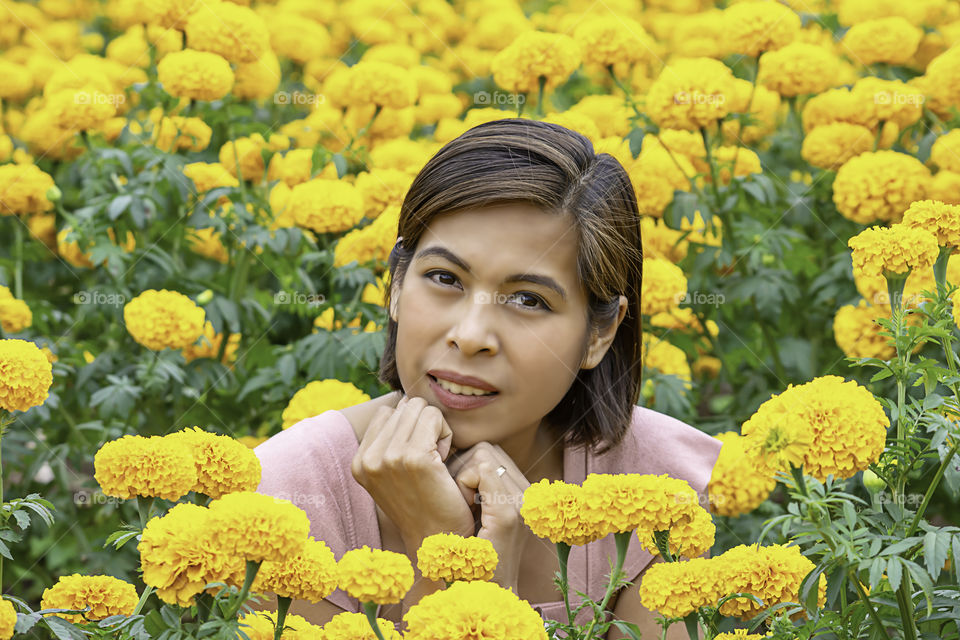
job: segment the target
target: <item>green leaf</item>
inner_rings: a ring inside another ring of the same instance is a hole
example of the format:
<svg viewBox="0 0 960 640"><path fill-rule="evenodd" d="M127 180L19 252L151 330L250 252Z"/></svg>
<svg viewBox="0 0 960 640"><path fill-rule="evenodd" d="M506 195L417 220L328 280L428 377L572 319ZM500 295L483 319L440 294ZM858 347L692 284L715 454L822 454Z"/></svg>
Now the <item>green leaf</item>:
<svg viewBox="0 0 960 640"><path fill-rule="evenodd" d="M894 591L898 589L902 578L902 570L901 559L898 557L894 557L889 560L887 568L887 577L891 587Z"/></svg>
<svg viewBox="0 0 960 640"><path fill-rule="evenodd" d="M338 176L338 179L343 177L347 173L348 169L348 165L346 160L342 153L335 153L332 157L332 159L336 168Z"/></svg>
<svg viewBox="0 0 960 640"><path fill-rule="evenodd" d="M58 617L45 617L44 621L50 630L58 640L86 640L86 636L72 624Z"/></svg>
<svg viewBox="0 0 960 640"><path fill-rule="evenodd" d="M111 201L107 209L109 220L116 220L132 202L132 196L128 194L124 194L118 196Z"/></svg>
<svg viewBox="0 0 960 640"><path fill-rule="evenodd" d="M13 560L12 556L6 544L0 539L0 555L10 560Z"/></svg>
<svg viewBox="0 0 960 640"><path fill-rule="evenodd" d="M887 562L884 558L874 558L870 566L869 579L869 584L871 591L874 590L881 580L886 568Z"/></svg>
<svg viewBox="0 0 960 640"><path fill-rule="evenodd" d="M940 531L936 532L930 531L924 537L924 558L927 570L933 581L937 579L949 555L950 548L950 544L952 537L950 533L945 531Z"/></svg>

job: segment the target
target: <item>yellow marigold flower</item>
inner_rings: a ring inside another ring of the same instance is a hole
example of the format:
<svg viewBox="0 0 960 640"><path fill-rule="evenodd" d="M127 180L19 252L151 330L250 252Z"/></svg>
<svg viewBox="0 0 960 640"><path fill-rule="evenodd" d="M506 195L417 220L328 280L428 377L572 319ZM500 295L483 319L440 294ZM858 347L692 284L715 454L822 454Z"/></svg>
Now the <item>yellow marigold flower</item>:
<svg viewBox="0 0 960 640"><path fill-rule="evenodd" d="M417 97L417 86L411 74L401 67L387 62L362 60L349 68L333 70L324 82L323 93L335 107L356 106L376 106L403 109L414 104Z"/></svg>
<svg viewBox="0 0 960 640"><path fill-rule="evenodd" d="M765 501L776 486L775 471L761 460L749 455L744 437L734 431L719 433L715 437L723 443L718 459L713 469L708 489L711 503L717 514L725 516L735 517L752 511Z"/></svg>
<svg viewBox="0 0 960 640"><path fill-rule="evenodd" d="M56 236L57 251L67 262L77 267L90 268L95 267L90 259L90 253L81 251L78 240L67 242L66 238L73 232L69 226L63 228ZM121 246L128 253L133 251L136 247L136 238L131 231L127 231L127 242ZM111 243L117 246L115 233L112 228L108 228L107 233ZM95 240L90 240L86 248L90 248L95 244ZM100 265L105 265L108 260L104 260Z"/></svg>
<svg viewBox="0 0 960 640"><path fill-rule="evenodd" d="M106 122L110 118L116 114L118 102L126 97L122 94L107 94L99 90L92 85L87 85L82 88L68 88L55 92L48 97L44 108L48 110L57 127L67 130L83 131L100 129Z"/></svg>
<svg viewBox="0 0 960 640"><path fill-rule="evenodd" d="M310 180L313 172L312 162L313 158L313 149L309 148L295 149L283 155L276 153L270 160L267 177L269 181L281 180L290 187Z"/></svg>
<svg viewBox="0 0 960 640"><path fill-rule="evenodd" d="M662 219L645 216L641 216L641 230L643 253L645 257L662 257L676 263L683 259L686 255L688 250L688 242L682 238L683 232L667 227Z"/></svg>
<svg viewBox="0 0 960 640"><path fill-rule="evenodd" d="M17 613L12 603L8 600L0 599L0 639L4 640L8 640L12 637L17 620Z"/></svg>
<svg viewBox="0 0 960 640"><path fill-rule="evenodd" d="M719 217L715 216L710 221L715 230L708 230L705 222L699 209L694 211L694 219L691 221L684 217L680 219L680 232L688 232L685 239L689 242L711 246L720 247L722 242L721 238L722 234L722 225ZM738 165L742 164L738 161Z"/></svg>
<svg viewBox="0 0 960 640"><path fill-rule="evenodd" d="M53 203L47 197L48 190L55 186L52 177L32 164L7 164L0 166L0 215L16 215L41 213L53 209Z"/></svg>
<svg viewBox="0 0 960 640"><path fill-rule="evenodd" d="M803 578L816 567L810 560L803 556L799 548L795 546L773 545L764 547L739 545L708 561L717 563L720 567L721 580L726 591L749 593L760 599L765 605L759 606L747 598L733 598L724 603L719 610L722 615L747 620L751 619L769 607L784 602L796 602ZM821 575L819 580L818 597L818 607L825 604L826 576Z"/></svg>
<svg viewBox="0 0 960 640"><path fill-rule="evenodd" d="M211 321L205 321L204 326L204 332L196 344L184 347L182 351L187 363L199 358L215 359L217 355L224 337L224 333L216 333ZM222 360L224 364L230 363L236 359L236 354L242 335L230 333Z"/></svg>
<svg viewBox="0 0 960 640"><path fill-rule="evenodd" d="M322 628L323 640L378 640L365 613L344 612L336 615ZM377 618L377 623L384 640L401 640L401 634L397 632L393 623L385 619Z"/></svg>
<svg viewBox="0 0 960 640"><path fill-rule="evenodd" d="M634 189L639 211L642 215L649 216L661 217L666 207L672 202L674 195L674 187L666 178L649 172L634 164L629 171L630 180Z"/></svg>
<svg viewBox="0 0 960 640"><path fill-rule="evenodd" d="M586 115L592 119L598 128L602 137L613 137L621 139L630 132L630 117L632 112L621 97L610 95L597 95L587 95L570 107L570 111Z"/></svg>
<svg viewBox="0 0 960 640"><path fill-rule="evenodd" d="M729 184L732 174L737 177L743 177L753 174L759 174L763 172L758 155L753 150L730 145L725 145L713 150L712 158L715 165L718 181L722 184ZM709 182L713 180L708 170L705 180Z"/></svg>
<svg viewBox="0 0 960 640"><path fill-rule="evenodd" d="M873 357L888 361L895 356L895 349L887 336L880 335L883 329L876 321L881 317L890 317L885 307L876 307L861 299L857 305L845 305L838 310L835 316L833 326L834 337L838 346L847 356L858 358Z"/></svg>
<svg viewBox="0 0 960 640"><path fill-rule="evenodd" d="M910 203L924 198L931 182L929 170L915 157L889 150L863 153L849 160L838 169L833 188L833 200L838 210L844 217L861 224L868 224L877 220L899 222Z"/></svg>
<svg viewBox="0 0 960 640"><path fill-rule="evenodd" d="M404 615L403 619L407 626L404 638L408 640L460 640L468 634L465 630L482 630L482 638L492 640L548 640L541 616L526 601L521 599L511 591L491 582L481 581L455 583L446 589L425 596Z"/></svg>
<svg viewBox="0 0 960 640"><path fill-rule="evenodd" d="M374 115L377 108L373 105L349 105L346 110L340 123L347 138L356 136L365 141L375 141L383 139L393 139L401 136L405 137L410 135L415 125L415 116L416 110L414 106L410 106L399 109L384 106L374 120ZM361 130L369 126L361 137ZM372 119L374 124L369 125Z"/></svg>
<svg viewBox="0 0 960 640"><path fill-rule="evenodd" d="M210 141L212 130L201 118L174 116L163 118L155 128L152 136L153 144L159 149L170 152L182 149L193 151L201 151L205 149Z"/></svg>
<svg viewBox="0 0 960 640"><path fill-rule="evenodd" d="M651 119L660 127L692 130L707 127L729 113L729 98L734 92L733 73L721 62L708 58L686 58L677 60L666 66L650 87L646 97L646 110Z"/></svg>
<svg viewBox="0 0 960 640"><path fill-rule="evenodd" d="M27 67L7 60L0 60L0 74L5 80L0 87L0 98L18 101L27 97L33 90L34 84L33 75Z"/></svg>
<svg viewBox="0 0 960 640"><path fill-rule="evenodd" d="M198 306L188 297L176 291L148 289L124 305L124 321L127 329L136 342L150 349L157 351L167 348L180 349L191 345L203 334L205 315L204 309Z"/></svg>
<svg viewBox="0 0 960 640"><path fill-rule="evenodd" d="M17 299L4 299L0 298L0 325L5 333L12 334L18 333L32 325L32 313L30 308L23 300Z"/></svg>
<svg viewBox="0 0 960 640"><path fill-rule="evenodd" d="M264 442L269 438L265 436L261 437L250 435L245 435L237 438L237 440L250 449L254 449L258 446Z"/></svg>
<svg viewBox="0 0 960 640"><path fill-rule="evenodd" d="M491 60L491 72L497 85L508 91L524 93L539 91L539 78L543 77L545 90L554 88L566 81L574 71L581 66L582 54L581 45L573 38L565 34L536 31L527 31L522 33L509 45L497 53Z"/></svg>
<svg viewBox="0 0 960 640"><path fill-rule="evenodd" d="M342 180L333 180L318 178L293 186L287 207L298 225L309 229L317 233L338 233L353 228L363 217L364 205L362 196L354 185Z"/></svg>
<svg viewBox="0 0 960 640"><path fill-rule="evenodd" d="M128 582L110 576L102 575L87 576L75 573L67 576L63 576L51 587L44 590L41 601L41 609L68 609L81 610L90 607L90 611L80 614L56 614L71 622L80 623L92 620L100 620L115 615L130 616L133 612L139 599L135 587Z"/></svg>
<svg viewBox="0 0 960 640"><path fill-rule="evenodd" d="M198 228L186 227L186 236L187 244L190 250L197 254L225 264L229 261L229 254L221 239L221 234L212 227Z"/></svg>
<svg viewBox="0 0 960 640"><path fill-rule="evenodd" d="M377 276L375 285L369 283L365 286L361 296L361 302L381 306L385 306L385 298L386 290L389 280L388 271L384 277Z"/></svg>
<svg viewBox="0 0 960 640"><path fill-rule="evenodd" d="M686 481L673 478L665 474L658 475L644 474L589 474L583 483L584 516L589 522L598 523L603 535L613 532L626 532L638 529L644 533L668 530L680 523L694 517L694 509L700 509L697 494Z"/></svg>
<svg viewBox="0 0 960 640"><path fill-rule="evenodd" d="M361 602L373 602L377 604L390 604L400 602L412 585L414 580L413 566L405 555L385 550L371 548L364 544L361 548L347 551L338 562L337 569L339 587Z"/></svg>
<svg viewBox="0 0 960 640"><path fill-rule="evenodd" d="M261 469L259 460L250 449L231 437L208 432L195 426L164 436L164 440L180 443L186 446L191 453L196 466L197 480L191 490L215 499L229 493L255 490L261 479Z"/></svg>
<svg viewBox="0 0 960 640"><path fill-rule="evenodd" d="M455 534L440 533L426 537L417 551L417 566L424 577L434 581L443 580L449 583L459 580L469 581L474 580L492 580L498 561L498 556L491 542L482 538L472 537L466 538Z"/></svg>
<svg viewBox="0 0 960 640"><path fill-rule="evenodd" d="M51 363L34 342L16 339L2 339L0 343L0 408L10 411L26 411L45 402L49 394L49 389L53 381Z"/></svg>
<svg viewBox="0 0 960 640"><path fill-rule="evenodd" d="M687 280L680 267L663 258L652 257L643 260L643 272L641 300L642 311L643 315L653 315L658 313L667 312L677 307L687 293Z"/></svg>
<svg viewBox="0 0 960 640"><path fill-rule="evenodd" d="M251 9L231 2L218 2L216 3L202 3L188 16L185 26L185 33L188 46L193 49L217 54L233 63L250 63L255 61L268 50L270 43L270 34L262 18Z"/></svg>
<svg viewBox="0 0 960 640"><path fill-rule="evenodd" d="M776 92L762 85L754 85L746 80L734 78L734 89L730 102L730 113L747 113L756 121L743 127L738 120L728 120L722 123L722 130L725 140L732 142L742 142L748 144L758 141L775 130L777 125L777 119L781 104L780 95Z"/></svg>
<svg viewBox="0 0 960 640"><path fill-rule="evenodd" d="M684 557L689 558L697 557L708 551L713 545L715 541L716 529L710 514L706 509L696 506L692 511L692 515L681 519L670 527L668 543L670 551L674 558ZM650 530L638 529L637 534L642 547L655 556L659 556L660 552L655 542L654 531Z"/></svg>
<svg viewBox="0 0 960 640"><path fill-rule="evenodd" d="M195 504L181 503L171 508L164 516L153 518L147 522L138 545L144 582L156 589L157 596L164 602L185 607L192 606L194 596L202 592L208 582L224 582L231 585L242 584L245 571L244 559L231 555L219 546L215 538L217 525L210 510Z"/></svg>
<svg viewBox="0 0 960 640"><path fill-rule="evenodd" d="M743 435L751 438L747 448L759 450L761 455L770 450L772 439L778 437L786 441L792 436L796 442L809 445L798 448L790 462L797 466L803 464L804 472L823 482L830 473L839 479L848 478L878 459L884 448L889 421L880 404L868 390L853 381L844 381L840 376L822 376L800 386L789 385L786 390L763 403L749 420L741 428Z"/></svg>
<svg viewBox="0 0 960 640"><path fill-rule="evenodd" d="M252 611L240 617L240 631L246 635L249 640L273 640L275 636L275 623L278 614L274 611ZM280 637L283 640L326 640L327 638L320 627L310 623L301 616L287 612L284 621L285 630ZM365 614L357 614L365 619Z"/></svg>
<svg viewBox="0 0 960 640"><path fill-rule="evenodd" d="M890 227L872 227L849 239L848 245L852 250L853 269L855 274L859 272L867 276L882 275L886 273L905 276L912 270L930 269L936 260L939 252L936 236L925 228L916 228L900 224Z"/></svg>
<svg viewBox="0 0 960 640"><path fill-rule="evenodd" d="M550 114L541 120L548 123L556 124L581 134L592 141L600 139L600 133L598 128L592 119L585 115L575 112L566 111Z"/></svg>
<svg viewBox="0 0 960 640"><path fill-rule="evenodd" d="M535 535L555 543L563 542L570 545L583 545L607 535L602 528L601 523L591 518L586 510L586 498L581 486L560 481L551 481L544 479L530 485L524 492L523 501L520 512L526 524Z"/></svg>
<svg viewBox="0 0 960 640"><path fill-rule="evenodd" d="M919 120L922 115L925 97L921 91L903 82L883 79L871 76L857 80L851 89L852 94L858 94L867 96L868 100L873 103L877 119L881 121L896 123L901 129L910 126Z"/></svg>
<svg viewBox="0 0 960 640"><path fill-rule="evenodd" d="M380 168L395 168L407 171L415 175L438 150L443 144L427 140L413 140L400 138L396 140L382 142L370 150L371 165Z"/></svg>
<svg viewBox="0 0 960 640"><path fill-rule="evenodd" d="M749 1L735 4L725 9L722 15L722 32L725 49L730 52L755 57L766 51L779 49L793 41L800 30L801 24L800 17L790 8L780 4L760 1Z"/></svg>
<svg viewBox="0 0 960 640"><path fill-rule="evenodd" d="M314 327L318 329L323 329L329 331L334 331L334 308L331 306L326 309L314 319ZM342 326L342 323L338 322L337 324ZM335 327L340 329L340 326Z"/></svg>
<svg viewBox="0 0 960 640"><path fill-rule="evenodd" d="M373 169L369 172L365 171L357 175L355 185L360 192L364 203L364 215L368 218L374 219L390 205L401 205L413 179L408 173L397 169Z"/></svg>
<svg viewBox="0 0 960 640"><path fill-rule="evenodd" d="M95 455L95 477L105 495L131 500L134 496L158 497L174 501L191 491L197 482L197 471L191 450L186 445L156 436L147 437L127 435L104 444Z"/></svg>
<svg viewBox="0 0 960 640"><path fill-rule="evenodd" d="M759 59L758 82L766 86L784 97L790 97L799 95L819 93L835 85L840 72L839 61L833 53L821 46L804 42L794 42L777 50L765 53Z"/></svg>
<svg viewBox="0 0 960 640"><path fill-rule="evenodd" d="M331 52L331 39L330 34L322 24L301 14L290 11L280 11L267 16L267 24L270 34L270 42L275 52L279 55L294 61L301 65L305 65L311 61L328 56ZM368 50L363 56L367 59Z"/></svg>
<svg viewBox="0 0 960 640"><path fill-rule="evenodd" d="M954 129L938 137L934 142L930 151L930 161L942 170L960 173L960 130Z"/></svg>
<svg viewBox="0 0 960 640"><path fill-rule="evenodd" d="M904 226L923 229L935 233L939 246L960 246L960 206L941 202L936 200L922 200L911 203L904 214L902 223Z"/></svg>
<svg viewBox="0 0 960 640"><path fill-rule="evenodd" d="M337 564L333 553L324 542L308 537L297 553L279 561L266 561L261 565L252 588L254 592L270 592L282 597L306 600L315 603L319 602L337 588Z"/></svg>
<svg viewBox="0 0 960 640"><path fill-rule="evenodd" d="M232 88L234 81L234 74L228 61L215 53L190 49L171 53L163 57L157 65L158 79L167 93L175 97L188 98L197 100L212 101L224 97Z"/></svg>
<svg viewBox="0 0 960 640"><path fill-rule="evenodd" d="M365 264L372 261L378 261L378 271L385 264L396 242L399 219L400 205L390 205L370 224L364 227L350 231L337 241L334 250L334 267L343 266L355 261L359 264Z"/></svg>
<svg viewBox="0 0 960 640"><path fill-rule="evenodd" d="M922 30L901 17L895 16L865 21L851 26L842 39L842 50L860 64L867 65L875 63L906 64L916 52L923 34Z"/></svg>
<svg viewBox="0 0 960 640"><path fill-rule="evenodd" d="M284 561L299 551L308 537L310 524L305 512L289 501L250 491L236 491L211 501L209 507L215 523L216 538L229 555L236 555L248 561Z"/></svg>
<svg viewBox="0 0 960 640"><path fill-rule="evenodd" d="M370 400L368 395L349 382L344 382L334 379L326 379L311 382L296 392L283 412L282 417L284 430L306 418L318 415L329 410L337 410L349 407Z"/></svg>
<svg viewBox="0 0 960 640"><path fill-rule="evenodd" d="M457 120L463 111L463 104L458 96L450 94L427 94L420 97L415 108L415 122L419 124L434 124L451 119ZM439 139L436 135L435 130L435 139Z"/></svg>
<svg viewBox="0 0 960 640"><path fill-rule="evenodd" d="M274 52L268 49L254 62L236 64L235 79L231 93L238 98L256 100L269 98L274 95L279 86L281 78L281 69L279 61Z"/></svg>
<svg viewBox="0 0 960 640"><path fill-rule="evenodd" d="M721 633L715 636L713 640L759 640L768 637L762 634L749 634L746 629L737 629L729 633Z"/></svg>
<svg viewBox="0 0 960 640"><path fill-rule="evenodd" d="M57 244L56 216L50 212L46 214L37 214L27 216L27 223L31 236L43 243L52 250L56 250Z"/></svg>
<svg viewBox="0 0 960 640"><path fill-rule="evenodd" d="M688 382L692 379L689 364L683 350L665 340L662 340L651 334L644 332L642 346L642 356L643 366L655 369L666 375L675 375Z"/></svg>
<svg viewBox="0 0 960 640"><path fill-rule="evenodd" d="M250 136L240 137L221 146L218 156L220 164L236 178L242 178L249 181L258 182L262 179L265 167L261 151L266 145L266 141L261 134L255 133Z"/></svg>
<svg viewBox="0 0 960 640"><path fill-rule="evenodd" d="M861 154L872 150L875 136L869 129L863 126L844 122L836 122L814 127L804 138L801 150L802 157L813 166L823 169L835 170L852 158Z"/></svg>
<svg viewBox="0 0 960 640"><path fill-rule="evenodd" d="M198 193L202 193L220 187L239 187L238 179L223 165L219 163L195 162L184 165L183 172L186 177L193 181Z"/></svg>
<svg viewBox="0 0 960 640"><path fill-rule="evenodd" d="M578 23L573 33L573 37L579 44L583 53L583 63L604 66L623 64L630 65L653 57L656 45L639 22L625 16L604 15L596 17L590 17Z"/></svg>
<svg viewBox="0 0 960 640"><path fill-rule="evenodd" d="M139 8L145 13L141 16L145 21L170 29L177 29L182 30L185 26L187 17L194 11L202 0L154 0L147 5Z"/></svg>
<svg viewBox="0 0 960 640"><path fill-rule="evenodd" d="M690 560L678 562L655 562L644 573L639 589L641 603L647 608L658 612L667 617L684 617L702 606L714 604L725 594L726 585L721 582L717 564L703 558L694 558Z"/></svg>
<svg viewBox="0 0 960 640"><path fill-rule="evenodd" d="M715 337L719 334L719 329L715 321L709 320L707 321L705 330L699 319L690 307L677 307L669 311L652 315L650 319L650 324L654 326L696 333L704 336L708 331L710 335Z"/></svg>
<svg viewBox="0 0 960 640"><path fill-rule="evenodd" d="M661 177L667 180L673 189L688 191L692 187L689 178L698 172L688 157L671 151L659 145L652 145L641 150L632 167L628 169L630 177L644 172Z"/></svg>
<svg viewBox="0 0 960 640"><path fill-rule="evenodd" d="M928 5L922 4L903 3L896 0L846 0L836 5L838 21L842 26L848 26L875 19L892 16L901 16L905 18L912 24L920 24L926 16Z"/></svg>

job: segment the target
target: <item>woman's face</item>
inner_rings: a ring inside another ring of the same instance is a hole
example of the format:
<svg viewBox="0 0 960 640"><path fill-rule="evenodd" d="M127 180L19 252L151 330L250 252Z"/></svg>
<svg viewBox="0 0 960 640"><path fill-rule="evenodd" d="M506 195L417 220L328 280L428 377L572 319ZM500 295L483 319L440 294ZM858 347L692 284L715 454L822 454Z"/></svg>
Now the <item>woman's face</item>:
<svg viewBox="0 0 960 640"><path fill-rule="evenodd" d="M419 241L391 314L397 321L397 367L402 386L408 395L421 397L440 409L454 433L453 446L462 450L482 441L496 443L528 429L535 429L566 394L581 367L588 342L587 299L577 275L578 234L568 217L549 214L531 205L518 204L457 212L436 217ZM442 393L430 372L444 371L481 379L499 390L491 401L474 408L450 407L458 401Z"/></svg>

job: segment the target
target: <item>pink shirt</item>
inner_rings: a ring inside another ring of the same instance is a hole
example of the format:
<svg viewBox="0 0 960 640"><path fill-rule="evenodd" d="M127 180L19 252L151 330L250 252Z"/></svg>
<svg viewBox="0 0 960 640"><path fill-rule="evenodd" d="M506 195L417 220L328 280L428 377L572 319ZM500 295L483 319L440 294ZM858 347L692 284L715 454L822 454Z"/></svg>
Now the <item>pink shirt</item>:
<svg viewBox="0 0 960 640"><path fill-rule="evenodd" d="M257 490L261 493L290 500L306 512L311 522L310 536L325 541L339 560L346 551L366 545L372 548L382 548L374 500L353 477L350 466L359 444L351 424L341 411L331 410L299 422L254 449L262 465L262 479ZM707 486L721 446L720 441L674 418L647 408L635 406L631 428L618 445L600 456L582 447L565 447L563 456L564 482L581 484L589 473L623 473L666 474L689 482L700 496L702 506L707 506ZM599 602L604 594L611 563L616 556L613 535L572 549L568 564L571 608L579 604L578 589ZM624 569L628 579L635 583L654 558L633 538L628 548ZM559 591L557 602L533 603L545 619L567 620ZM359 602L338 588L326 599L347 611L360 612ZM581 612L589 620L588 609Z"/></svg>

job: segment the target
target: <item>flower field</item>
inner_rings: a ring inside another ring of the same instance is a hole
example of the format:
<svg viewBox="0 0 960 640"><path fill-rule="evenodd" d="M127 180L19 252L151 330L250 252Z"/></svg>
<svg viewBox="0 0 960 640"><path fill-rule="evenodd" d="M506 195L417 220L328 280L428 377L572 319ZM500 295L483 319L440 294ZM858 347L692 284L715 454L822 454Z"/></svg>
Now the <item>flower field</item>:
<svg viewBox="0 0 960 640"><path fill-rule="evenodd" d="M332 0L5 0L0 3L0 610L0 637L113 638L352 638L638 638L637 626L605 616L628 545L639 545L660 559L644 573L639 595L664 624L662 637L745 638L960 638L960 357L960 256L960 13L960 2L949 0L674 1ZM414 580L408 556L362 547L337 559L294 504L255 493L262 472L252 447L305 418L358 404L390 391L376 376L386 341L384 296L403 198L422 166L448 142L477 125L506 118L538 119L577 131L628 170L642 218L644 405L694 426L724 442L704 505L686 482L665 476L592 474L582 485L537 481L524 493L523 522L558 549L558 584L569 619L545 623L526 601L491 581L498 555L480 539L438 534L419 548L417 568L447 586L406 611L403 630L376 616L377 605L401 602ZM603 602L583 601L566 588L569 549L610 535L619 551ZM320 601L339 587L364 603L364 612L341 614L322 628L286 610L292 600ZM267 615L250 611L258 594L272 594L278 606ZM579 609L593 614L586 626L574 622Z"/></svg>

